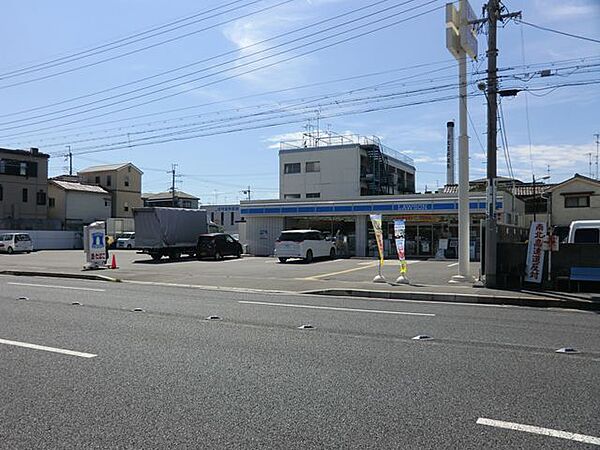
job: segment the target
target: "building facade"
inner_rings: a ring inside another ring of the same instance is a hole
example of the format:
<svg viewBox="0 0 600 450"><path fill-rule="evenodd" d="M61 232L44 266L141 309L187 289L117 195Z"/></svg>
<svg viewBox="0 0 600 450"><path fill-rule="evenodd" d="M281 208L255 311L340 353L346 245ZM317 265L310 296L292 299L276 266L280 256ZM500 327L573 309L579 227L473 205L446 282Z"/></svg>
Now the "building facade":
<svg viewBox="0 0 600 450"><path fill-rule="evenodd" d="M50 179L48 186L48 218L60 220L62 229L78 231L82 230L84 226L96 221L106 221L111 215L111 194L98 185L87 185L71 181L64 181L60 179Z"/></svg>
<svg viewBox="0 0 600 450"><path fill-rule="evenodd" d="M415 170L412 159L382 145L379 139L354 136L327 135L322 138L307 133L304 140L286 141L280 142L279 160L280 200L340 200L370 196L415 193Z"/></svg>
<svg viewBox="0 0 600 450"><path fill-rule="evenodd" d="M244 221L244 219L240 214L240 204L223 204L221 205L204 205L201 207L207 211L207 219L222 227L223 231L230 234L240 234L240 223Z"/></svg>
<svg viewBox="0 0 600 450"><path fill-rule="evenodd" d="M152 193L143 194L142 198L144 206L153 207L151 206L162 207L171 207L191 209L198 209L199 203L199 198L190 194L176 190L174 196L172 192L163 192L154 194Z"/></svg>
<svg viewBox="0 0 600 450"><path fill-rule="evenodd" d="M133 218L133 208L142 207L143 203L141 196L141 189L143 172L131 163L123 163L119 164L96 166L87 168L77 173L82 183L97 185L109 192L111 196L111 217L116 218Z"/></svg>
<svg viewBox="0 0 600 450"><path fill-rule="evenodd" d="M30 221L47 219L48 207L47 197L48 189L48 161L49 155L40 153L36 147L29 150L20 150L0 149L0 219L14 221Z"/></svg>
<svg viewBox="0 0 600 450"><path fill-rule="evenodd" d="M392 196L377 196L335 201L270 200L242 202L240 212L246 223L245 242L250 253L261 256L272 255L276 240L283 229L317 229L331 236L343 236L346 246L344 250L346 256L375 256L377 248L373 229L369 218L370 214L381 214L383 221L385 255L395 257L394 234L394 219L406 220L406 240L405 249L407 257L422 258L435 257L438 253L440 240L448 239L450 248L445 251L444 257L455 257L458 234L458 200L455 194L432 193ZM470 195L471 230L470 234L471 260L479 259L480 253L482 223L485 219L486 203L485 194L475 192ZM523 211L523 202L507 192L499 192L497 199L498 220L500 224L518 228L505 222L507 212L516 210Z"/></svg>
<svg viewBox="0 0 600 450"><path fill-rule="evenodd" d="M551 187L544 195L544 199L548 202L551 213L549 218L550 225L554 226L558 231L559 236L565 235L571 222L577 220L600 220L600 181L576 173L573 177ZM540 220L548 220L543 215Z"/></svg>

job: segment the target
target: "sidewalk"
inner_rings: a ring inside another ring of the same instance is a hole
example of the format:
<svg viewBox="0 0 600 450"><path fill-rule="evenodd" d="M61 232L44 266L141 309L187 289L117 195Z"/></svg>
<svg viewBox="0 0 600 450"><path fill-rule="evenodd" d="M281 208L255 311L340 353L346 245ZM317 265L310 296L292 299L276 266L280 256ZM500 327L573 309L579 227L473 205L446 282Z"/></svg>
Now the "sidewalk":
<svg viewBox="0 0 600 450"><path fill-rule="evenodd" d="M582 294L546 292L493 290L484 288L475 288L469 284L464 285L448 284L451 275L456 269L450 261L409 261L410 285L396 285L392 283L373 283L372 278L377 272L376 261L354 259L316 262L312 264L293 263L281 264L274 258L247 257L222 261L198 261L192 258L175 261L163 260L157 262L131 251L116 251L119 270L82 271L83 260L81 251L47 251L23 255L2 256L0 260L0 274L30 276L45 276L164 285L171 285L224 291L236 290L364 297L371 298L528 306L560 308L600 311L600 294ZM395 280L399 267L387 262L384 270L387 280Z"/></svg>

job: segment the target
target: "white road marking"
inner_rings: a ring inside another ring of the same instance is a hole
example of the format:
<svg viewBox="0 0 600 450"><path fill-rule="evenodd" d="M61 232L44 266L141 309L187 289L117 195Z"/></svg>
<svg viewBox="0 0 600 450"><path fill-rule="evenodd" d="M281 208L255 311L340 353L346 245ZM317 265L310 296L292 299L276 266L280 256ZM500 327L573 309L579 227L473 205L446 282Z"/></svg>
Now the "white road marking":
<svg viewBox="0 0 600 450"><path fill-rule="evenodd" d="M455 263L453 263L446 266L448 267L453 267L458 265L459 263L457 262Z"/></svg>
<svg viewBox="0 0 600 450"><path fill-rule="evenodd" d="M85 358L92 358L98 356L95 354L87 353L44 346L29 343L14 341L10 340L0 339L0 344L2 344L20 347L50 352Z"/></svg>
<svg viewBox="0 0 600 450"><path fill-rule="evenodd" d="M592 436L569 432L545 428L534 426L516 423L483 418L479 418L476 423L481 425L485 425L494 427L526 432L553 437L565 439L589 444L598 445L600 446L600 438Z"/></svg>
<svg viewBox="0 0 600 450"><path fill-rule="evenodd" d="M105 292L105 289L90 288L80 287L65 286L53 285L37 284L27 283L9 282L6 284L13 285L33 287L53 288L58 289L79 290L88 291L101 292Z"/></svg>
<svg viewBox="0 0 600 450"><path fill-rule="evenodd" d="M351 308L334 307L324 306L304 305L298 304L276 303L252 301L238 301L238 303L245 304L250 304L266 306L275 306L295 308L315 309L324 310L355 312L376 313L382 314L403 315L425 316L434 318L435 314L427 313L404 312L385 310L361 309Z"/></svg>

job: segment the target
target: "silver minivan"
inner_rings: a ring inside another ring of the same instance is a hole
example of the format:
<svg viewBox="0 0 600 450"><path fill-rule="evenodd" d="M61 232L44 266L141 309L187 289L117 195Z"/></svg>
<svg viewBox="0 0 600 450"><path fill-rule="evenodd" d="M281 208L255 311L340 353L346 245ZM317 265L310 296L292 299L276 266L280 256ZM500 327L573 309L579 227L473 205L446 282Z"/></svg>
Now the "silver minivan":
<svg viewBox="0 0 600 450"><path fill-rule="evenodd" d="M25 233L5 233L0 235L0 252L2 252L10 254L18 252L24 252L29 253L33 250L33 246L31 238L29 234Z"/></svg>

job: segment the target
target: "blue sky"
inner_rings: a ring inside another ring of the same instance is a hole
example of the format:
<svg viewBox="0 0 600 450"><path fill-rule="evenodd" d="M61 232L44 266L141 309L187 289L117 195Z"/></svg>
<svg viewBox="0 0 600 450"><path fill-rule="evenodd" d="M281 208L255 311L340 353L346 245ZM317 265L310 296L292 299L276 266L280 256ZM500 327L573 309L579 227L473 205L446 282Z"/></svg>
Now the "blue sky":
<svg viewBox="0 0 600 450"><path fill-rule="evenodd" d="M176 163L182 176L177 188L198 195L203 203L235 202L244 196L239 191L250 184L256 198L275 198L278 187L277 151L279 139L297 138L309 121L336 132L380 136L386 145L415 158L418 190L444 185L445 178L445 123L459 116L456 95L457 66L445 47L444 9L409 18L444 5L442 1L356 0L234 0L181 1L105 0L101 2L4 0L1 39L4 44L0 64L0 96L3 106L0 121L0 146L12 148L36 147L55 156L71 145L76 170L95 164L131 161L144 170L144 192L157 192L169 189L171 163ZM593 134L600 132L600 90L596 84L549 88L599 79L600 45L509 22L499 30L499 66L503 75L502 86L537 89L502 101L510 157L515 176L525 180L546 175L549 164L552 182L561 180L577 172L588 175L588 152L596 153ZM600 0L505 0L510 11L523 10L523 19L535 24L600 39ZM471 177L485 175L483 148L486 142L484 97L475 94L469 98ZM195 23L180 21L181 28L131 44L72 61L60 58L214 8ZM304 52L402 20L395 25L300 57ZM54 156L50 162L50 176L65 173L65 158ZM116 87L186 65L190 67L121 88ZM485 70L485 57L469 64L470 73ZM162 143L138 145L154 134L162 135ZM502 149L498 161L500 175L508 174ZM318 25L314 24L360 8L364 10ZM260 42L293 30L299 30L275 41ZM553 76L540 78L539 69L552 69ZM483 1L472 1L474 10L479 14ZM484 54L485 35L479 37L480 54ZM36 65L55 59L54 68ZM26 74L13 71L31 67ZM282 44L298 37L297 43ZM484 76L474 73L471 81ZM149 91L168 88L152 95Z"/></svg>

